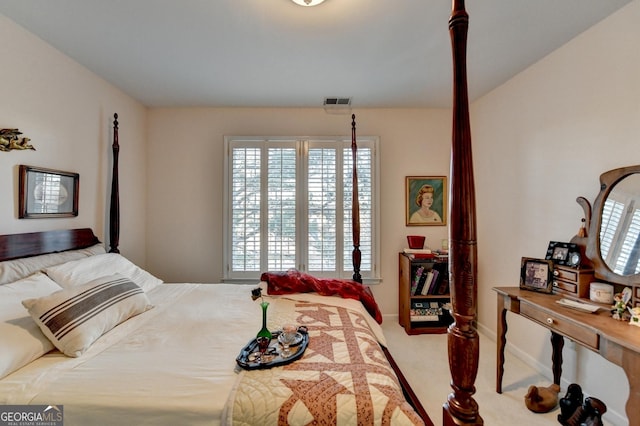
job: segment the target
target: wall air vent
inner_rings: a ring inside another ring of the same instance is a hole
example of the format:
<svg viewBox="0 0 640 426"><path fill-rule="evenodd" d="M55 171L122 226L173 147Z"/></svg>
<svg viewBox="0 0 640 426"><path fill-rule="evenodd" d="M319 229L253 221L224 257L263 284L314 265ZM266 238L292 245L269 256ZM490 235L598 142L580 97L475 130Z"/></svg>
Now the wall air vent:
<svg viewBox="0 0 640 426"><path fill-rule="evenodd" d="M352 99L345 97L328 97L324 99L323 107L324 105L325 112L335 114L342 114L351 112L351 105Z"/></svg>

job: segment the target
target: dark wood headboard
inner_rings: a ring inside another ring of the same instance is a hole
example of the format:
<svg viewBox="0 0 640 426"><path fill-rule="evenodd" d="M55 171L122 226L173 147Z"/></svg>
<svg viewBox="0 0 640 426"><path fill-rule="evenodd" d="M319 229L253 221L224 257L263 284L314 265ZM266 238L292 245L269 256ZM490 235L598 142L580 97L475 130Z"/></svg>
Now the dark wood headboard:
<svg viewBox="0 0 640 426"><path fill-rule="evenodd" d="M86 228L80 229L70 229L28 233L4 235L0 235L0 261L10 260L38 255L90 247L100 242L91 229Z"/></svg>
<svg viewBox="0 0 640 426"><path fill-rule="evenodd" d="M86 248L101 242L90 228L79 228L16 234L0 235L0 261L3 261L70 250ZM114 113L113 130L113 140L112 149L113 157L110 214L109 218L110 252L118 253L120 221L119 213L118 155L119 151L118 132L118 115Z"/></svg>

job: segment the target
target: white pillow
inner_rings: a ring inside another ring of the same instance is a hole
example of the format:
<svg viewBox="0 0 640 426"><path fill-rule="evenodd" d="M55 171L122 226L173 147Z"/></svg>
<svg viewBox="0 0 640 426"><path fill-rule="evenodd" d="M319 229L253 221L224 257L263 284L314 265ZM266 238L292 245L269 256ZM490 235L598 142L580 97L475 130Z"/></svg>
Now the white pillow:
<svg viewBox="0 0 640 426"><path fill-rule="evenodd" d="M36 256L0 262L0 285L10 283L26 277L44 268L74 260L105 253L105 248L101 243L96 245L82 249L59 252Z"/></svg>
<svg viewBox="0 0 640 426"><path fill-rule="evenodd" d="M113 253L107 253L81 259L43 269L46 274L64 288L69 288L84 284L97 278L117 273L126 277L137 284L146 292L163 283L163 281L155 277L146 271L140 268L119 254Z"/></svg>
<svg viewBox="0 0 640 426"><path fill-rule="evenodd" d="M66 355L72 357L79 357L94 342L105 333L126 320L151 308L151 303L140 287L126 277L116 274L111 276L99 278L84 285L77 286L71 289L64 289L47 296L35 299L27 299L22 302L42 331L56 347Z"/></svg>
<svg viewBox="0 0 640 426"><path fill-rule="evenodd" d="M41 273L36 274L15 282L0 286L0 379L54 349L53 345L41 331L20 302L26 298L45 296L60 290L59 286L47 276Z"/></svg>

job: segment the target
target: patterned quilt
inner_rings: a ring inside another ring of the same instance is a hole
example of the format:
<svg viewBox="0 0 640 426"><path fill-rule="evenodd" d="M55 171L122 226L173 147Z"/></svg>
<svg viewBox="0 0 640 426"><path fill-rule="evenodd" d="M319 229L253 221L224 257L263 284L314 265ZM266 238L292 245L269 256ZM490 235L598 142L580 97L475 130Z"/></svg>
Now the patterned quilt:
<svg viewBox="0 0 640 426"><path fill-rule="evenodd" d="M352 309L320 303L278 299L274 308L281 312L286 309L294 313L295 322L308 328L309 344L303 356L298 360L288 365L262 370L242 371L226 406L226 420L228 424L243 425L423 425L422 420L405 399L397 379L362 312Z"/></svg>

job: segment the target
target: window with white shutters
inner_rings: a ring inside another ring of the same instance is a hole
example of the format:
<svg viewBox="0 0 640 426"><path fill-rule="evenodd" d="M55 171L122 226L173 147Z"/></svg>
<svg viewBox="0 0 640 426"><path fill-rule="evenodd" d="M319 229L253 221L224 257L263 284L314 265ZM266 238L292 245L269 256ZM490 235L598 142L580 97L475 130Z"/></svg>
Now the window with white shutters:
<svg viewBox="0 0 640 426"><path fill-rule="evenodd" d="M352 252L353 248L351 215L352 203L352 154L350 138L277 138L225 137L225 146L228 154L225 177L225 280L256 280L263 271L282 271L293 268L319 276L349 278L353 275ZM376 280L377 239L376 210L377 167L376 152L378 140L374 137L358 138L357 165L360 212L360 249L362 253L361 274L367 281Z"/></svg>

